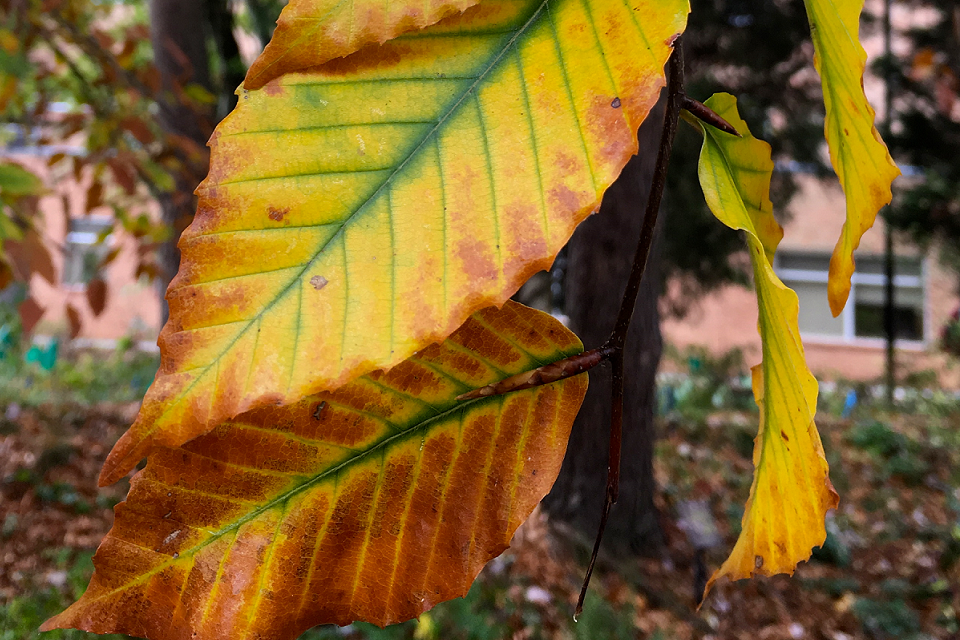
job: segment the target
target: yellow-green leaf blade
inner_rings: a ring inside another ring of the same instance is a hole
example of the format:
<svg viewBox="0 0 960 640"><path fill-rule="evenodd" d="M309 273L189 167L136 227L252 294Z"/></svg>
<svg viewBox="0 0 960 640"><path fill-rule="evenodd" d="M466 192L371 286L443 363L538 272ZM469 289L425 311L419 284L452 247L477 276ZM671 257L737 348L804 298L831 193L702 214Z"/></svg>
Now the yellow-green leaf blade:
<svg viewBox="0 0 960 640"><path fill-rule="evenodd" d="M859 20L864 0L835 1L831 0L805 0L815 51L815 66L821 77L826 112L825 133L832 164L846 196L846 220L830 263L828 294L831 310L835 316L839 315L846 303L855 266L853 255L863 234L872 227L880 209L891 201L891 183L900 173L874 125L875 113L864 95L863 82L866 54L859 42Z"/></svg>
<svg viewBox="0 0 960 640"><path fill-rule="evenodd" d="M116 523L95 556L96 574L83 598L44 628L76 627L100 633L119 632L162 640L182 639L286 640L317 624L367 620L381 625L412 618L439 602L465 594L482 565L508 547L511 536L553 484L562 461L571 426L587 388L586 375L507 395L458 403L459 394L583 350L579 340L552 317L509 301L502 309L481 310L443 344L431 346L388 372L363 377L334 392L318 395L284 407L265 407L244 415L178 449L159 449L134 479L128 500L117 507Z"/></svg>
<svg viewBox="0 0 960 640"><path fill-rule="evenodd" d="M307 394L336 388L369 370L390 368L424 346L447 337L475 310L502 303L534 273L549 266L578 223L598 208L602 195L637 148L636 131L664 85L663 66L686 19L686 0L502 0L482 3L457 17L301 74L289 74L257 91L242 92L239 106L214 133L210 177L201 185L198 215L181 240L181 270L168 291L171 316L160 337L162 365L135 424L110 454L100 479L107 484L118 479L154 446L177 446L233 416L261 405L293 402Z"/></svg>
<svg viewBox="0 0 960 640"><path fill-rule="evenodd" d="M725 225L746 232L759 306L759 329L762 340L763 362L753 369L754 394L760 409L759 432L754 452L755 473L743 520L743 530L730 556L710 580L708 587L723 575L735 580L758 574L792 573L797 563L809 558L813 548L822 544L826 536L824 521L826 511L837 506L837 496L828 478L828 467L814 420L818 395L817 382L806 365L798 327L798 300L796 294L782 283L772 268L772 257L783 234L772 213L768 190L773 169L769 145L753 137L737 112L734 97L720 93L705 103L739 130L744 138L738 138L704 125L705 138L698 171L708 206Z"/></svg>
<svg viewBox="0 0 960 640"><path fill-rule="evenodd" d="M272 38L262 54L249 69L243 86L249 90L259 89L270 81L283 75L321 65L333 59L354 53L365 45L380 44L403 33L424 28L448 16L478 4L479 0L432 0L413 2L400 0L292 0L282 11Z"/></svg>

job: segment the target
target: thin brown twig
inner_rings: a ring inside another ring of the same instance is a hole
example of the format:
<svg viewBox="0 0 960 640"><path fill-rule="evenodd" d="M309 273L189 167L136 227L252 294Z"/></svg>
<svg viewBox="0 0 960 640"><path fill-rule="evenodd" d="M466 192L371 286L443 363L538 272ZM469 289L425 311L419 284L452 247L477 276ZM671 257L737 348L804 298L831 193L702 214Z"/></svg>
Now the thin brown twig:
<svg viewBox="0 0 960 640"><path fill-rule="evenodd" d="M614 330L602 348L615 350L610 358L612 366L611 423L607 488L597 536L574 615L575 620L580 615L599 550L611 507L617 500L619 489L619 476L622 436L624 382L623 351L652 246L660 207L665 186L667 170L681 110L684 105L684 67L681 38L674 42L674 49L667 66L667 103L654 173L637 249L632 268Z"/></svg>
<svg viewBox="0 0 960 640"><path fill-rule="evenodd" d="M721 117L706 105L684 94L683 99L682 108L694 116L699 120L716 128L739 138L742 136L734 126Z"/></svg>

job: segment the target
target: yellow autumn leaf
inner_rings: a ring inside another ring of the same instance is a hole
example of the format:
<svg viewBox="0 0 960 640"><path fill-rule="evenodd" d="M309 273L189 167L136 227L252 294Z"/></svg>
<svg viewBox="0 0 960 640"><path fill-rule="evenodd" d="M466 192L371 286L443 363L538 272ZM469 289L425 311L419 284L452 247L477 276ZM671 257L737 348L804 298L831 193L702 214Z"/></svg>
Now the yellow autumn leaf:
<svg viewBox="0 0 960 640"><path fill-rule="evenodd" d="M809 559L813 548L822 544L826 535L824 521L827 510L836 507L838 498L828 478L828 467L814 420L818 393L817 382L806 365L798 327L798 300L796 294L782 283L772 268L772 259L783 233L774 216L768 192L773 168L769 145L753 137L737 111L735 97L718 93L705 103L739 130L742 139L704 125L704 141L699 168L700 181L710 210L727 226L745 232L754 273L759 310L759 329L762 340L762 363L753 369L753 389L760 411L759 431L754 450L755 472L739 538L729 558L711 578L706 590L719 578L726 575L735 580L761 574L793 573L797 562Z"/></svg>
<svg viewBox="0 0 960 640"><path fill-rule="evenodd" d="M846 196L846 220L830 262L828 289L829 303L834 316L838 316L846 303L855 266L853 255L864 233L874 225L878 211L892 200L891 183L900 173L874 125L875 113L864 95L863 82L866 54L859 41L859 19L864 0L805 0L815 51L815 66L821 77L826 114L825 133L832 164Z"/></svg>
<svg viewBox="0 0 960 640"><path fill-rule="evenodd" d="M100 476L103 484L118 480L155 446L178 446L242 412L268 404L289 404L308 394L334 389L367 372L392 367L424 347L447 337L477 309L504 303L534 272L548 268L579 222L599 207L602 195L637 149L636 131L664 86L663 67L689 10L686 0L503 0L482 3L451 19L302 73L287 74L256 91L241 91L238 106L212 136L211 174L199 188L199 214L181 238L182 268L167 292L171 316L160 337L162 364L136 421L112 451Z"/></svg>
<svg viewBox="0 0 960 640"><path fill-rule="evenodd" d="M292 0L282 11L272 38L262 54L249 69L243 87L249 90L259 89L269 81L291 72L301 71L353 53L366 45L383 43L401 34L431 25L446 17L478 4L480 0L428 0L419 3L376 0Z"/></svg>

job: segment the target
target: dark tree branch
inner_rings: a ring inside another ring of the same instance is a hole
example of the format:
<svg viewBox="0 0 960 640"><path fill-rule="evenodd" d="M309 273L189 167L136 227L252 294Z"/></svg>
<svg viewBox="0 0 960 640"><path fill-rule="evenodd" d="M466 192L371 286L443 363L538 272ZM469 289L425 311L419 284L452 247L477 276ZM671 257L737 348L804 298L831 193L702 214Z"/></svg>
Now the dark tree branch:
<svg viewBox="0 0 960 640"><path fill-rule="evenodd" d="M624 385L623 350L653 242L659 212L666 181L667 170L681 111L684 106L684 66L681 41L678 37L667 67L667 103L656 164L642 228L632 268L614 330L601 349L613 349L614 353L610 358L612 366L612 407L607 489L597 536L574 615L575 619L580 615L611 507L616 502L619 489L619 475L622 434Z"/></svg>

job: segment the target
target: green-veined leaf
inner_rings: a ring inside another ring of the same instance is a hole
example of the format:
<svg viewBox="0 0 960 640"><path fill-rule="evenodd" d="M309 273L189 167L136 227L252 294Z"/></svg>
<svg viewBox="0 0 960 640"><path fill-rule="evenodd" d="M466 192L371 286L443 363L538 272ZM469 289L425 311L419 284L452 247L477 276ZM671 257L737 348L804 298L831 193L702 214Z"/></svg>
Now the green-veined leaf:
<svg viewBox="0 0 960 640"><path fill-rule="evenodd" d="M834 316L840 315L849 294L851 277L855 269L853 254L862 236L874 223L879 209L891 201L891 183L900 173L874 125L875 112L864 97L863 82L866 54L859 42L859 19L864 0L805 0L815 51L815 65L821 77L826 111L825 132L832 163L846 197L846 220L830 263L828 290L829 303Z"/></svg>
<svg viewBox="0 0 960 640"><path fill-rule="evenodd" d="M663 66L687 17L686 0L489 0L456 17L304 73L286 75L256 91L241 92L238 108L221 124L212 140L211 176L201 185L198 215L181 239L182 269L168 291L171 317L161 334L162 365L135 424L111 452L100 479L109 484L128 472L153 446L177 446L233 416L261 405L294 402L307 394L334 389L371 370L390 368L425 346L448 336L475 310L504 302L531 274L548 267L577 224L598 207L602 195L637 148L636 131L664 85Z"/></svg>
<svg viewBox="0 0 960 640"><path fill-rule="evenodd" d="M446 341L429 347L390 371L364 376L333 393L321 394L284 407L266 407L249 412L178 449L158 449L134 480L127 501L117 506L116 523L95 556L96 574L82 599L43 628L76 627L100 633L120 632L162 640L264 639L287 640L316 624L364 619L381 625L411 618L441 601L465 594L482 565L508 547L511 536L553 484L562 461L571 426L587 387L586 375L511 394L457 402L458 394L582 351L579 339L548 315L509 301L503 308L480 311Z"/></svg>
<svg viewBox="0 0 960 640"><path fill-rule="evenodd" d="M753 368L754 395L760 408L760 424L754 452L755 475L743 519L743 530L729 558L711 578L707 588L724 575L736 580L757 574L793 573L797 563L810 557L813 548L822 544L826 535L824 521L827 510L836 507L838 498L828 478L828 467L814 420L818 396L817 382L806 365L798 327L798 300L796 294L782 283L772 268L772 259L783 232L774 218L769 193L773 165L769 145L753 137L737 111L735 97L718 93L705 103L740 131L742 139L703 125L705 137L699 165L700 180L709 208L728 227L746 232L759 308L759 329L762 341L762 363Z"/></svg>

